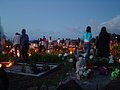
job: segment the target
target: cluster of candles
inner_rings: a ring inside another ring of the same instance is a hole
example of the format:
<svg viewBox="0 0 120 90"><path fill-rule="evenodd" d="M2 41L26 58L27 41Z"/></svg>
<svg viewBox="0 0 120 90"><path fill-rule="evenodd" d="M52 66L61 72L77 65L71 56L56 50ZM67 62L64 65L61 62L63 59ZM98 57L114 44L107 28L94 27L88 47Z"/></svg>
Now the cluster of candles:
<svg viewBox="0 0 120 90"><path fill-rule="evenodd" d="M3 66L5 66L5 68L8 68L12 66L12 62L0 62L0 68Z"/></svg>

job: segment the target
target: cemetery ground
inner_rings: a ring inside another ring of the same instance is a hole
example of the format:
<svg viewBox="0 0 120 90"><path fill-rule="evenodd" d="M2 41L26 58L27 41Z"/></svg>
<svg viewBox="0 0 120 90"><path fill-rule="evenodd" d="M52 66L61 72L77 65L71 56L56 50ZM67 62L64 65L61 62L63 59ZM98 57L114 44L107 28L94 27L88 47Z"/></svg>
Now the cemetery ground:
<svg viewBox="0 0 120 90"><path fill-rule="evenodd" d="M9 81L10 81L10 85L9 90L31 90L30 88L35 88L33 89L32 90L37 90L38 87L38 90L56 90L60 83L61 82L63 82L69 79L73 79L79 81L77 82L81 85L79 86L89 87L85 89L85 88L82 90L103 90L101 89L111 81L110 78L110 73L107 75L100 75L97 69L94 70L94 73L92 77L88 79L84 80L78 80L76 79L76 75L74 70L72 68L72 64L70 63L62 63L59 67L39 77L28 76L24 75L14 74L8 73ZM79 90L77 86L69 83L69 86L73 87L69 90ZM91 89L92 88L94 89Z"/></svg>
<svg viewBox="0 0 120 90"><path fill-rule="evenodd" d="M49 73L43 74L44 75L38 77L23 75L18 74L8 73L9 81L10 81L9 90L60 90L58 88L61 83L65 83L65 81L69 80L74 80L78 82L77 84L83 88L85 88L82 90L101 90L104 88L108 88L103 90L119 90L119 80L120 76L115 82L116 78L115 80L111 80L111 69L109 68L109 71L107 75L100 75L99 72L99 68L95 68L94 67L94 72L92 76L88 79L78 80L76 78L75 70L71 68L73 68L73 62L71 62L73 58L73 56L72 54L64 53L66 52L66 48L61 51L61 48L59 52L58 53L58 49L53 52L50 52L53 54L44 54L43 56L43 53L31 53L32 55L30 58L31 64L35 63L40 61L46 63L58 63L61 65L55 69L48 72ZM99 67L100 65L103 66L110 67L106 65L110 64L108 62L108 60L100 60L95 57L92 58L94 59L91 59L93 66L97 66ZM80 87L74 83L73 82L68 83L67 87L71 88L69 89L60 89L63 90L80 90ZM6 61L11 61L15 59L13 58L7 57L7 54L4 54L2 58L1 56L1 61L6 59ZM118 64L120 64L119 62L119 58L116 58L115 61L117 61ZM117 54L119 55L114 57L118 57L120 54ZM65 52L61 54L60 54L61 52ZM35 89L30 89L30 88L34 88ZM115 66L114 64L113 66Z"/></svg>

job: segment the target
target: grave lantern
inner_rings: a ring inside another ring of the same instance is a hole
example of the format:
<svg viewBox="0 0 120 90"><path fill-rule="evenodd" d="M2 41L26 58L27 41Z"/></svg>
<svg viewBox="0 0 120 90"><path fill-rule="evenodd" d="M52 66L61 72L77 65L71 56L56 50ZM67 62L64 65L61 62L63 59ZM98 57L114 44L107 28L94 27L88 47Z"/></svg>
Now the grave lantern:
<svg viewBox="0 0 120 90"><path fill-rule="evenodd" d="M12 62L0 62L0 63L1 68L3 64L6 68L8 68L12 66Z"/></svg>
<svg viewBox="0 0 120 90"><path fill-rule="evenodd" d="M118 60L119 64L120 62L120 57Z"/></svg>
<svg viewBox="0 0 120 90"><path fill-rule="evenodd" d="M0 69L2 66L2 64L0 64Z"/></svg>

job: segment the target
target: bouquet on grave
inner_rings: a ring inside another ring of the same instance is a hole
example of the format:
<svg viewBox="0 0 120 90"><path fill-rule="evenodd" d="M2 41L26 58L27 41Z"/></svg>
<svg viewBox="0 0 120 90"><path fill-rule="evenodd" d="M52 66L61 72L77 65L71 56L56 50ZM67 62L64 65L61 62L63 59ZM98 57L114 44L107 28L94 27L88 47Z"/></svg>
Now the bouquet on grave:
<svg viewBox="0 0 120 90"><path fill-rule="evenodd" d="M111 80L113 80L119 75L120 71L120 69L116 68L115 67L111 74Z"/></svg>
<svg viewBox="0 0 120 90"><path fill-rule="evenodd" d="M108 68L104 66L100 67L99 68L99 73L102 75L108 75Z"/></svg>

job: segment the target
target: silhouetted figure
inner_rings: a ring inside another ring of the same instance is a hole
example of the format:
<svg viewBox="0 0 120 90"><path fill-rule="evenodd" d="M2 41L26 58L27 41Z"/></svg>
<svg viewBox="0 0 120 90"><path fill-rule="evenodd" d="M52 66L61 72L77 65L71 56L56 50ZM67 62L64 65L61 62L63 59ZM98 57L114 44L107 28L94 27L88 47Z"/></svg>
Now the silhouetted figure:
<svg viewBox="0 0 120 90"><path fill-rule="evenodd" d="M27 61L28 60L28 56L29 42L29 37L26 33L26 29L22 29L22 33L20 41L21 47L21 57L22 59Z"/></svg>
<svg viewBox="0 0 120 90"><path fill-rule="evenodd" d="M4 66L0 67L0 90L8 90L9 86L9 79L6 72L3 67Z"/></svg>
<svg viewBox="0 0 120 90"><path fill-rule="evenodd" d="M58 38L57 40L57 44L59 47L60 43L60 38Z"/></svg>
<svg viewBox="0 0 120 90"><path fill-rule="evenodd" d="M85 61L88 62L89 59L91 46L90 43L92 36L91 31L91 27L89 26L87 26L86 31L83 36L84 44L85 57Z"/></svg>
<svg viewBox="0 0 120 90"><path fill-rule="evenodd" d="M43 45L45 48L46 50L47 46L47 40L45 36L43 36Z"/></svg>
<svg viewBox="0 0 120 90"><path fill-rule="evenodd" d="M17 51L18 49L20 53L20 34L18 33L17 32L13 38L13 44L15 51L15 56L18 57L17 55Z"/></svg>
<svg viewBox="0 0 120 90"><path fill-rule="evenodd" d="M50 35L49 40L49 45L52 45L52 37Z"/></svg>
<svg viewBox="0 0 120 90"><path fill-rule="evenodd" d="M76 43L77 46L77 43L79 47L81 43L81 39L79 37Z"/></svg>
<svg viewBox="0 0 120 90"><path fill-rule="evenodd" d="M2 54L2 47L0 43L0 54Z"/></svg>
<svg viewBox="0 0 120 90"><path fill-rule="evenodd" d="M110 40L110 36L106 29L106 27L102 27L101 30L101 31L98 38L97 46L98 50L97 51L97 56L99 57L103 57L108 58L110 54L110 44L109 46Z"/></svg>
<svg viewBox="0 0 120 90"><path fill-rule="evenodd" d="M117 40L118 44L120 44L120 36L119 34Z"/></svg>
<svg viewBox="0 0 120 90"><path fill-rule="evenodd" d="M62 46L65 42L64 37L62 40Z"/></svg>
<svg viewBox="0 0 120 90"><path fill-rule="evenodd" d="M41 48L42 44L42 40L43 41L41 37L39 41L39 45Z"/></svg>

